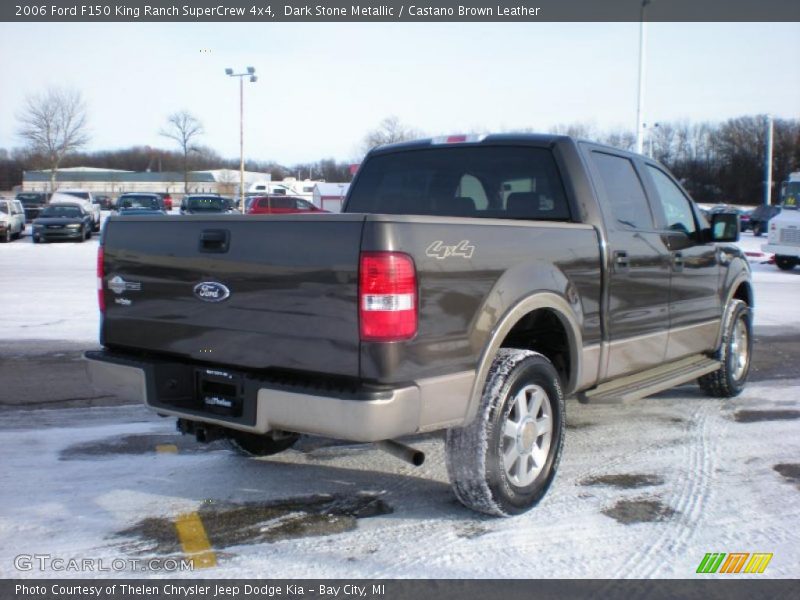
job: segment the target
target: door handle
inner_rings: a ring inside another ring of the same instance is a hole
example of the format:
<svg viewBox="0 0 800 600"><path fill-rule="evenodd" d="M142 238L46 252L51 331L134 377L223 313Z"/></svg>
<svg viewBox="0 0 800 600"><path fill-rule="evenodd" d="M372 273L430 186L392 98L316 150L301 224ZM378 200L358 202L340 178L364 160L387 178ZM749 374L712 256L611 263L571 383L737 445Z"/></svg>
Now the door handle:
<svg viewBox="0 0 800 600"><path fill-rule="evenodd" d="M684 264L684 260L683 256L681 252L672 252L672 259L673 267L674 271L678 272L683 270Z"/></svg>
<svg viewBox="0 0 800 600"><path fill-rule="evenodd" d="M230 234L228 230L205 230L201 232L199 240L199 251L209 253L224 253L228 251L229 246Z"/></svg>
<svg viewBox="0 0 800 600"><path fill-rule="evenodd" d="M615 272L621 272L628 271L630 267L629 257L626 251L614 251L613 256L613 264Z"/></svg>

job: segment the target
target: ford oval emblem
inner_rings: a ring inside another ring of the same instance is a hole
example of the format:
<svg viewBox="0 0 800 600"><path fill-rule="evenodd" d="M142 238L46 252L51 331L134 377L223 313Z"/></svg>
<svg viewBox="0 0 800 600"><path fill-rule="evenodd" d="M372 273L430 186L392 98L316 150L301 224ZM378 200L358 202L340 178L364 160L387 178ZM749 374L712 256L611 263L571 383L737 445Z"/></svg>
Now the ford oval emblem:
<svg viewBox="0 0 800 600"><path fill-rule="evenodd" d="M200 300L208 302L222 302L230 296L230 290L223 284L216 282L202 282L194 286L193 291L194 295Z"/></svg>

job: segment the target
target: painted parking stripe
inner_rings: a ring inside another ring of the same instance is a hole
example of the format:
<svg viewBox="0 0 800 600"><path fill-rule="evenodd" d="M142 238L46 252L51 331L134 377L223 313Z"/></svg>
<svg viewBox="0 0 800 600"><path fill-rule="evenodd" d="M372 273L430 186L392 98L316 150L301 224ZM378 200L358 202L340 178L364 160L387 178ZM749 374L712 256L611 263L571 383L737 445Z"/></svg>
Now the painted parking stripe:
<svg viewBox="0 0 800 600"><path fill-rule="evenodd" d="M179 515L175 521L175 525L180 542L184 553L188 558L192 559L195 568L207 568L216 566L216 556L212 548L198 512L193 512Z"/></svg>
<svg viewBox="0 0 800 600"><path fill-rule="evenodd" d="M156 453L178 453L178 447L174 444L159 444L155 446Z"/></svg>

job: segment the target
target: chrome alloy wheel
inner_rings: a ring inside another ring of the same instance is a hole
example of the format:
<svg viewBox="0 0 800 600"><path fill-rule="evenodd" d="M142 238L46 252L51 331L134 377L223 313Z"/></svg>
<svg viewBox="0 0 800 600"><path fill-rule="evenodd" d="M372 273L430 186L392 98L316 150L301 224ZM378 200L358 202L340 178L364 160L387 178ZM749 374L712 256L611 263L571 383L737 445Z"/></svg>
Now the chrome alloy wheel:
<svg viewBox="0 0 800 600"><path fill-rule="evenodd" d="M730 349L732 376L738 382L743 376L747 369L749 361L749 343L747 325L745 322L745 316L741 316L736 323L731 338Z"/></svg>
<svg viewBox="0 0 800 600"><path fill-rule="evenodd" d="M552 408L549 397L543 388L537 385L527 385L518 391L511 401L503 427L503 433L501 441L501 451L504 470L510 482L519 487L525 487L531 484L541 472L544 467L550 450L553 427Z"/></svg>

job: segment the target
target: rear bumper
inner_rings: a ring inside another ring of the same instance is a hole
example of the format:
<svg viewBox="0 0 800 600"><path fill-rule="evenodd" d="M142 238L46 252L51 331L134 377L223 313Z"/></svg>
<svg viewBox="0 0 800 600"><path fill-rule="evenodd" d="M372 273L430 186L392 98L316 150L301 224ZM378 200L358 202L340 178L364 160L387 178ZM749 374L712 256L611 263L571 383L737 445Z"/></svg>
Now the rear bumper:
<svg viewBox="0 0 800 600"><path fill-rule="evenodd" d="M275 430L321 435L359 442L373 442L463 424L474 372L431 379L403 387L379 390L364 398L346 398L320 393L318 389L306 389L261 383L254 386L245 402L252 404L244 412L252 416L251 420L214 415L200 409L167 405L157 394L153 364L124 358L107 352L86 352L87 370L92 384L99 390L133 402L141 402L158 413L255 433L264 433Z"/></svg>
<svg viewBox="0 0 800 600"><path fill-rule="evenodd" d="M773 244L762 245L762 250L765 252L783 256L789 256L800 257L800 246L796 246Z"/></svg>

